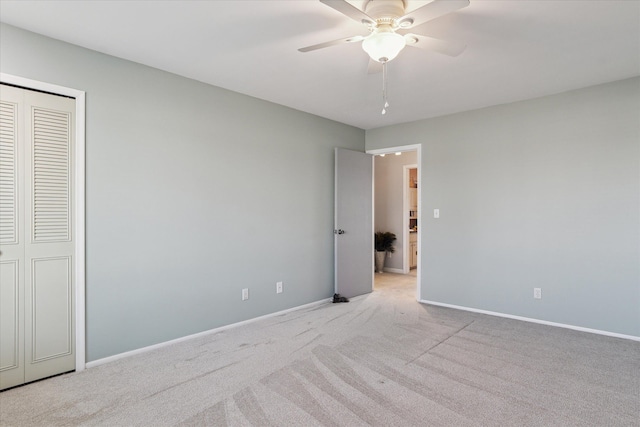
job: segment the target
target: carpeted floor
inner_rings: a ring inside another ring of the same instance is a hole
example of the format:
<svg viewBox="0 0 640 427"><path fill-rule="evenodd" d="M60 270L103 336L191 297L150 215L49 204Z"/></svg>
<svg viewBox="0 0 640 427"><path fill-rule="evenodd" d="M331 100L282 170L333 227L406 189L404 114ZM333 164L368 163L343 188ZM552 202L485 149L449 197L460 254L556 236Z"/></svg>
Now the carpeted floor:
<svg viewBox="0 0 640 427"><path fill-rule="evenodd" d="M408 426L640 426L640 342L619 339L420 304L415 301L415 277L386 273L376 276L376 291L345 304L328 304L281 315L86 370L46 380L0 393L0 426L102 425L107 426L160 426L164 425L209 426L357 426L361 425Z"/></svg>

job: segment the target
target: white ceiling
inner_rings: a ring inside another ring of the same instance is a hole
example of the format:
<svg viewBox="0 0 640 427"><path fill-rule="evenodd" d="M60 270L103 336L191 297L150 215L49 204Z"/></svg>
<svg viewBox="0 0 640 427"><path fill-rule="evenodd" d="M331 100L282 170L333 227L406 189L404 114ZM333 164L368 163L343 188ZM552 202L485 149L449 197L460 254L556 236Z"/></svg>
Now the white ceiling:
<svg viewBox="0 0 640 427"><path fill-rule="evenodd" d="M367 74L368 57L357 42L306 53L299 53L297 48L367 32L364 27L316 0L154 1L28 1L0 0L0 20L9 24L85 47L365 129L369 129L541 96L640 75L640 0L471 0L470 6L412 29L414 33L467 43L466 51L455 58L408 47L389 65L389 113L381 115L382 74ZM430 1L407 0L408 12ZM354 1L353 5L363 7L363 0Z"/></svg>

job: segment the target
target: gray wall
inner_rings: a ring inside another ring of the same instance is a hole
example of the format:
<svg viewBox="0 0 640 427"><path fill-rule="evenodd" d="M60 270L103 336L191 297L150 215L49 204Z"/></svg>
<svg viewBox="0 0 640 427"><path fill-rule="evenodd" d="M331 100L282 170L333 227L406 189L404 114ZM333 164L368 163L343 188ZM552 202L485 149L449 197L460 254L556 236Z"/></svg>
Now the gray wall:
<svg viewBox="0 0 640 427"><path fill-rule="evenodd" d="M397 240L394 244L396 252L388 255L385 264L386 268L403 269L402 263L404 251L403 226L403 191L404 173L403 166L417 164L417 151L403 152L400 156L389 154L384 157L375 156L375 219L374 230L379 231L389 231L396 234Z"/></svg>
<svg viewBox="0 0 640 427"><path fill-rule="evenodd" d="M400 125L366 131L367 150L421 143L422 147L423 226L429 233L423 233L421 260L421 294L423 299L630 335L640 336L640 199L640 77L556 95ZM533 299L533 287L542 287L542 300ZM428 214L435 208L440 208L440 220Z"/></svg>
<svg viewBox="0 0 640 427"><path fill-rule="evenodd" d="M0 38L0 66L2 72L87 91L86 148L86 293L88 362L97 359L329 297L333 291L333 146L363 151L365 138L362 130L30 33L2 24ZM275 295L275 282L284 280L284 294ZM250 300L241 302L241 288L250 287Z"/></svg>

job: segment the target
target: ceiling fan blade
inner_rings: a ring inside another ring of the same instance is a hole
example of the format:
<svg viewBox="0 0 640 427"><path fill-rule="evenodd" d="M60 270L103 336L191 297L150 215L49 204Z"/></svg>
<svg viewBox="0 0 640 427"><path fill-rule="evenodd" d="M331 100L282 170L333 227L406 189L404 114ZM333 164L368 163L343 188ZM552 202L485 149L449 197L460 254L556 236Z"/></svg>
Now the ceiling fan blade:
<svg viewBox="0 0 640 427"><path fill-rule="evenodd" d="M320 2L328 6L352 19L360 23L368 25L375 25L375 20L370 17L364 12L348 3L344 0L320 0Z"/></svg>
<svg viewBox="0 0 640 427"><path fill-rule="evenodd" d="M370 74L376 74L382 72L382 63L381 63L370 58L369 61L367 73Z"/></svg>
<svg viewBox="0 0 640 427"><path fill-rule="evenodd" d="M404 36L408 46L415 47L427 50L431 50L449 56L455 57L461 54L466 48L466 44L460 43L461 42L447 41L421 35L413 34L406 34Z"/></svg>
<svg viewBox="0 0 640 427"><path fill-rule="evenodd" d="M351 37L335 40L314 45L305 47L298 49L301 52L307 52L324 48L336 45L349 43L356 42L364 40L365 37L361 36L355 36Z"/></svg>
<svg viewBox="0 0 640 427"><path fill-rule="evenodd" d="M397 20L398 24L403 28L408 28L416 26L463 8L470 4L470 0L433 0L433 1L405 15Z"/></svg>

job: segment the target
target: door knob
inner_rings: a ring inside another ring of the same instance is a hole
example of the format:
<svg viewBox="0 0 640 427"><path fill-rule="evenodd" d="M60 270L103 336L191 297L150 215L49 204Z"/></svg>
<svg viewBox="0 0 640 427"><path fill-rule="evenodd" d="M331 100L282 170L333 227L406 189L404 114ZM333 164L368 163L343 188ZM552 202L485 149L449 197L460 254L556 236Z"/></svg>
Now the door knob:
<svg viewBox="0 0 640 427"><path fill-rule="evenodd" d="M341 229L337 229L339 230L334 230L334 234L336 234L340 235L345 234L345 231Z"/></svg>

